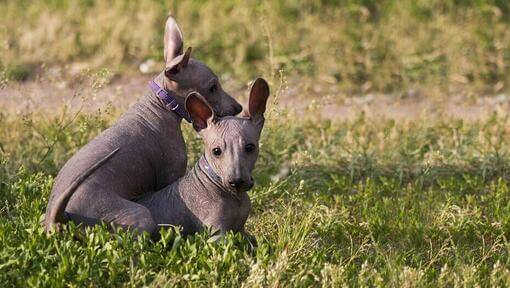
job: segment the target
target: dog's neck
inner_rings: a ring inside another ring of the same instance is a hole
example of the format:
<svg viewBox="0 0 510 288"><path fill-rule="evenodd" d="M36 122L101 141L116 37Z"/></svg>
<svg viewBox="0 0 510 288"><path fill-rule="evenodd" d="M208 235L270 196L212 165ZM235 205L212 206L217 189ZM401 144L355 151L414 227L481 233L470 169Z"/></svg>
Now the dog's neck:
<svg viewBox="0 0 510 288"><path fill-rule="evenodd" d="M134 118L143 123L148 128L162 137L166 137L166 135L173 134L175 133L175 129L179 129L182 119L178 114L165 107L165 104L155 93L148 89L148 90L144 95L134 106L130 108L130 113L127 113L126 118ZM161 87L165 87L165 89L171 89L171 84L167 83L164 73L162 72L153 80ZM175 94L179 105L183 105L184 97L173 90L168 90Z"/></svg>
<svg viewBox="0 0 510 288"><path fill-rule="evenodd" d="M193 168L187 174L186 184L194 183L195 191L203 195L208 194L211 198L226 197L231 197L236 199L239 197L225 187L221 180L217 179L214 179L212 175L203 167L201 161L197 161Z"/></svg>
<svg viewBox="0 0 510 288"><path fill-rule="evenodd" d="M222 181L214 179L202 166L203 165L199 159L190 171L175 183L177 187L177 191L183 199L188 199L194 202L193 198L204 197L212 201L222 198L231 198L235 200L239 200L239 195L225 187Z"/></svg>
<svg viewBox="0 0 510 288"><path fill-rule="evenodd" d="M200 161L196 161L198 162L182 177L170 185L154 193L143 198L140 202L145 204L149 209L157 221L161 223L168 223L180 215L188 215L190 211L200 222L208 216L209 211L216 205L221 205L222 199L231 199L232 201L239 202L239 198L243 196L242 194L234 194L212 179L200 165ZM166 207L172 207L171 211Z"/></svg>
<svg viewBox="0 0 510 288"><path fill-rule="evenodd" d="M173 94L176 100L179 105L183 106L186 98L184 94L180 92L177 88L177 84L173 81L169 80L165 75L164 72L159 73L153 80L158 86ZM166 111L169 110L165 107L165 103L157 96L152 93L148 93L155 97L147 97L151 104Z"/></svg>

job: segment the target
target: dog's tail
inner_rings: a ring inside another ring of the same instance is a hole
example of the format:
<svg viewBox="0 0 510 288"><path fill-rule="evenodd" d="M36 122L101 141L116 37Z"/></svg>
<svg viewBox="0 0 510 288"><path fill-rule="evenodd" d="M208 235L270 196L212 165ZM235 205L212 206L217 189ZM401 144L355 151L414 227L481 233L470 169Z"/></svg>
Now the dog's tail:
<svg viewBox="0 0 510 288"><path fill-rule="evenodd" d="M48 213L45 218L45 227L47 232L54 228L58 230L57 223L64 223L68 220L65 213L65 209L71 197L82 182L88 178L92 173L100 167L117 153L120 148L117 148L110 153L90 167L83 173L74 180L71 184L58 198L55 202L54 206Z"/></svg>

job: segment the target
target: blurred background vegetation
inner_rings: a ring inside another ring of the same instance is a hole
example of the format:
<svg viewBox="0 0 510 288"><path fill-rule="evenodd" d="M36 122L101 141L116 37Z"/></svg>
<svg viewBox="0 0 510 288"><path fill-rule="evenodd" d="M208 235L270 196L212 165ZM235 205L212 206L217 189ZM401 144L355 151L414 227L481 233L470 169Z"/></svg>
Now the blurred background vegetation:
<svg viewBox="0 0 510 288"><path fill-rule="evenodd" d="M195 47L194 56L210 65L215 71L241 81L245 81L257 75L270 73L274 75L283 70L286 75L296 76L303 81L333 85L348 93L369 92L393 93L410 89L440 89L444 94L466 91L487 94L507 93L510 82L510 1L504 0L344 0L300 1L294 0L264 1L204 0L182 1L134 1L114 0L110 1L18 0L2 0L0 4L0 65L4 79L25 80L37 73L39 67L82 63L93 68L108 68L119 74L134 72L140 63L149 59L162 60L162 40L165 18L170 11L177 19L184 33L185 45Z"/></svg>

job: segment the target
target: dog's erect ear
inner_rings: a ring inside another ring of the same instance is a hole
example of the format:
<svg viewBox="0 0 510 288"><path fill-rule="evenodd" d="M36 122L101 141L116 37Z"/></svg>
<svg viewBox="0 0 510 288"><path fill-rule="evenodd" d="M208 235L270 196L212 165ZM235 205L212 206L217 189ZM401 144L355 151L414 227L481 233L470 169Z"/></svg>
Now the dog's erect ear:
<svg viewBox="0 0 510 288"><path fill-rule="evenodd" d="M267 100L270 93L268 83L262 78L257 78L252 85L250 93L248 109L248 115L256 125L262 127L264 122L264 113L266 109Z"/></svg>
<svg viewBox="0 0 510 288"><path fill-rule="evenodd" d="M174 58L182 54L183 50L183 38L182 33L175 20L173 17L169 16L167 20L165 25L164 44L164 58L166 64L170 63Z"/></svg>
<svg viewBox="0 0 510 288"><path fill-rule="evenodd" d="M182 54L176 57L171 61L167 65L165 69L165 74L169 79L174 80L174 76L180 72L184 67L186 67L189 61L192 49L193 48L189 47L184 54Z"/></svg>
<svg viewBox="0 0 510 288"><path fill-rule="evenodd" d="M185 103L186 109L191 117L193 126L196 131L200 131L207 128L212 122L214 118L214 113L212 109L203 96L196 92L191 92L187 97Z"/></svg>

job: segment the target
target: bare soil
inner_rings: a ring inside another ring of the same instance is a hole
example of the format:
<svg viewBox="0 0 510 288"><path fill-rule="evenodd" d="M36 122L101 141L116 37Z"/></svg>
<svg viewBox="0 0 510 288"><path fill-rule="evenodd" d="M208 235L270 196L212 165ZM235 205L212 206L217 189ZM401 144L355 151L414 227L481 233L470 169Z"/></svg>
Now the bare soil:
<svg viewBox="0 0 510 288"><path fill-rule="evenodd" d="M273 88L277 95L275 103L279 109L287 109L299 115L315 117L325 119L338 119L342 120L351 119L363 113L368 117L402 120L410 120L424 117L429 118L446 117L473 121L484 118L495 112L505 112L509 110L510 97L505 94L494 96L484 96L468 98L462 96L448 97L429 97L420 95L411 91L405 97L383 94L367 94L352 96L340 96L334 87L317 85L310 87L301 87L297 78L285 85L285 89ZM44 78L22 83L11 82L0 89L0 104L1 110L19 114L38 112L51 114L58 112L63 105L67 105L73 109L81 108L85 111L93 111L103 108L107 105L111 105L122 110L128 108L145 92L147 83L153 76L143 75L141 76L126 76L110 79L107 84L102 85L88 81L81 81ZM248 83L242 84L233 81L226 80L224 89L245 104L248 92Z"/></svg>

